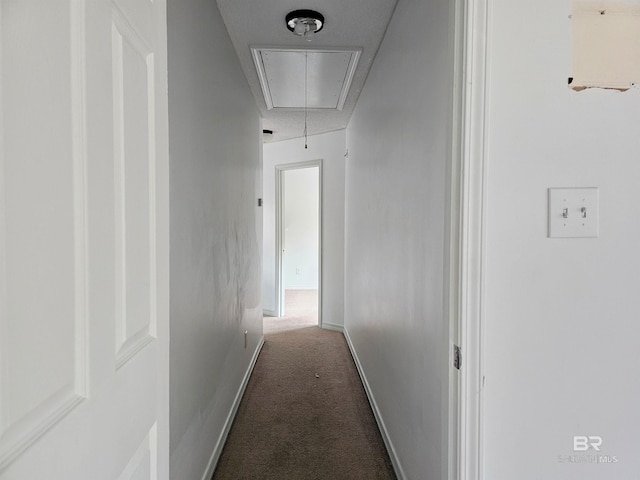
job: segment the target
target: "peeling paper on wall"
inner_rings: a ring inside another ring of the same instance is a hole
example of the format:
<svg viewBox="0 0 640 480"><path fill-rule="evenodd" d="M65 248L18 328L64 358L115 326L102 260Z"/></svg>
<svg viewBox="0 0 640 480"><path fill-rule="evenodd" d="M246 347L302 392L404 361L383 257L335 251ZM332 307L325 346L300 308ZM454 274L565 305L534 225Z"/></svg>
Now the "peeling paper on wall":
<svg viewBox="0 0 640 480"><path fill-rule="evenodd" d="M573 76L568 79L570 88L579 91L589 88L600 88L624 91L640 85L640 5L605 1L596 2L574 1L572 12L573 54Z"/></svg>

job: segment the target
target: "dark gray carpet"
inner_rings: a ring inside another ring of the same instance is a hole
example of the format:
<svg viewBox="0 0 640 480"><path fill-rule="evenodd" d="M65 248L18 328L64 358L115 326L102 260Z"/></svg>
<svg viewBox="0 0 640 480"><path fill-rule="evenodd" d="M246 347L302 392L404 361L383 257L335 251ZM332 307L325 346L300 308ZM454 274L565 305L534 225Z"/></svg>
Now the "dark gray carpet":
<svg viewBox="0 0 640 480"><path fill-rule="evenodd" d="M249 382L213 477L214 480L265 479L292 480L395 479L388 455L345 340L341 333L306 326L298 329L265 334L265 343Z"/></svg>

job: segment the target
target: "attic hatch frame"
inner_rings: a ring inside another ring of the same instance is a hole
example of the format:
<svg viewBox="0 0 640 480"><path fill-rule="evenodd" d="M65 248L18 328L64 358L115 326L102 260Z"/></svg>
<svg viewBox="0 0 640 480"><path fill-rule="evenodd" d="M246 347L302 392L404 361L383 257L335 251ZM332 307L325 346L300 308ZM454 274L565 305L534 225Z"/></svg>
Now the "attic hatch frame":
<svg viewBox="0 0 640 480"><path fill-rule="evenodd" d="M342 111L351 87L352 82L357 68L362 51L362 48L317 48L261 46L251 46L251 52L265 102L267 110L274 111L302 111L305 109L302 105L298 107L281 107L274 105L272 91L269 83L269 79L266 71L262 54L265 53L298 53L302 54L333 53L351 54L350 59L345 70L344 78L342 84L336 107L317 107L309 106L307 110L333 111L332 110Z"/></svg>

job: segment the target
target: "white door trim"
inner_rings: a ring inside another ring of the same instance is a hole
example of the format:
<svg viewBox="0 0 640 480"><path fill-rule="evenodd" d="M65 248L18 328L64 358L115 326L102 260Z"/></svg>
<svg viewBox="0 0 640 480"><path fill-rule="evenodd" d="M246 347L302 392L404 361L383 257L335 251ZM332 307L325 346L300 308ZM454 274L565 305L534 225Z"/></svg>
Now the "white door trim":
<svg viewBox="0 0 640 480"><path fill-rule="evenodd" d="M283 262L283 240L284 236L283 232L284 180L281 166L275 166L275 191L276 197L275 220L276 225L275 230L275 277L276 295L275 312L276 316L280 317L284 315L284 296L282 264Z"/></svg>
<svg viewBox="0 0 640 480"><path fill-rule="evenodd" d="M464 121L463 99L465 91L463 78L464 66L465 17L464 0L454 0L451 4L452 45L454 58L452 76L453 83L452 98L452 114L450 156L451 160L448 165L447 178L448 183L445 232L447 236L445 256L444 285L445 285L444 316L449 322L444 332L445 358L447 368L448 388L443 389L443 404L446 409L443 442L443 451L447 452L447 462L443 464L442 478L448 480L460 480L460 451L459 447L460 437L460 388L461 372L454 367L454 345L460 345L460 286L461 226L461 180Z"/></svg>
<svg viewBox="0 0 640 480"><path fill-rule="evenodd" d="M459 338L463 361L460 373L460 397L458 415L458 447L457 452L458 478L462 480L483 480L483 390L484 386L483 339L484 306L483 295L485 247L485 231L487 139L488 55L490 0L462 0L458 23L462 34L456 37L461 42L458 48L459 103L454 109L454 128L460 129L456 134L460 144L457 153L459 171L455 176L458 182L456 194L458 231L452 238L452 249L458 249L458 257L455 312L458 318Z"/></svg>
<svg viewBox="0 0 640 480"><path fill-rule="evenodd" d="M321 329L323 324L322 318L322 301L323 267L322 257L323 245L323 164L322 159L313 160L293 163L281 164L275 166L276 196L276 206L275 210L276 216L276 238L275 251L276 263L275 267L276 303L276 312L277 316L282 316L285 314L284 307L284 291L282 267L283 263L282 258L284 234L283 212L285 184L284 183L284 172L288 170L300 169L318 166L319 184L319 189L318 262L318 325Z"/></svg>

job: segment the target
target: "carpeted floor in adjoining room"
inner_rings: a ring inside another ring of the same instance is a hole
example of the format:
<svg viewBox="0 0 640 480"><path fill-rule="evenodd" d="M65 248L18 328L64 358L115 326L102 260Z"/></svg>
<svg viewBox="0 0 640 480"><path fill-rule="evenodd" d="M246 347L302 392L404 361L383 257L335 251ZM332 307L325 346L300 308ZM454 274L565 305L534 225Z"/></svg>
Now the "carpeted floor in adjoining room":
<svg viewBox="0 0 640 480"><path fill-rule="evenodd" d="M264 317L264 335L268 334L311 326L318 325L318 290L297 290L289 289L285 291L285 316L281 317Z"/></svg>
<svg viewBox="0 0 640 480"><path fill-rule="evenodd" d="M311 324L308 316L301 314L297 323L295 314L301 310L289 309L287 301L287 319L265 319L265 344L258 359L214 474L213 480L263 479L268 480L352 480L395 479L389 458L352 358L343 335L338 332L322 330Z"/></svg>

